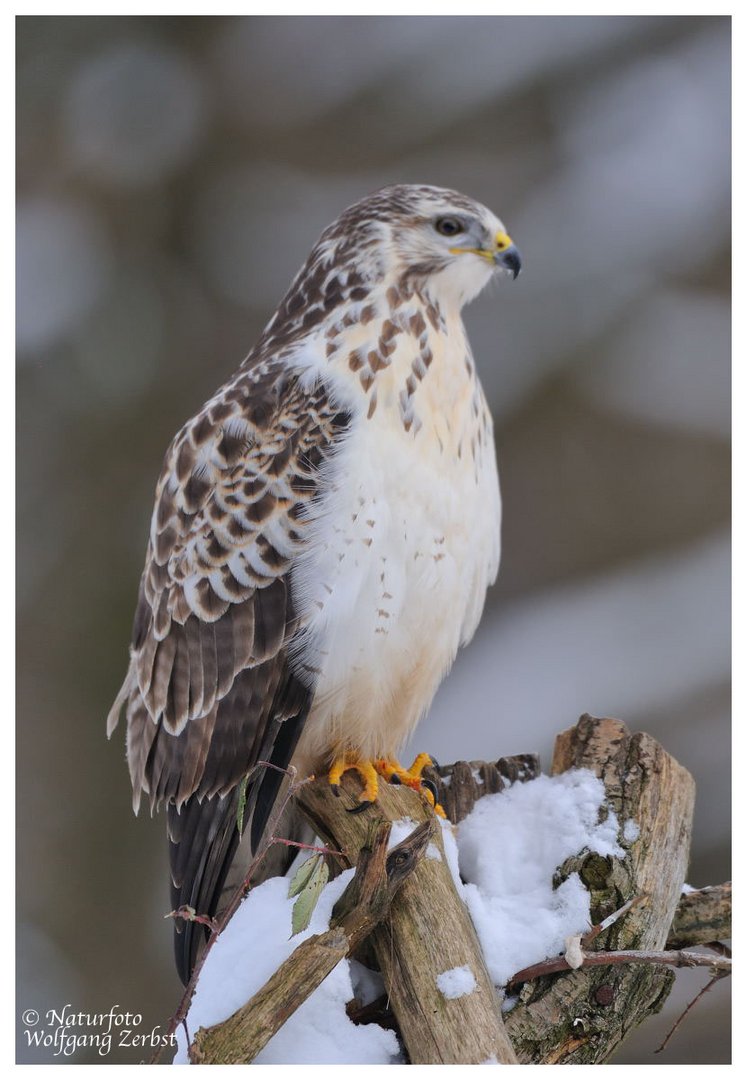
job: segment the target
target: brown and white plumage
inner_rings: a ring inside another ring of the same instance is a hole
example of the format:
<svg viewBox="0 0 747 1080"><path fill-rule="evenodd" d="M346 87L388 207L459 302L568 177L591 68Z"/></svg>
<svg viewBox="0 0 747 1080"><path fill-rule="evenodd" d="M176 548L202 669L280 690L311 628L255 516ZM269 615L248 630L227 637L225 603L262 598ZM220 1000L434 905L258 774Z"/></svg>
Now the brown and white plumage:
<svg viewBox="0 0 747 1080"><path fill-rule="evenodd" d="M517 276L519 260L498 219L470 198L438 188L402 185L383 189L349 208L323 234L254 349L238 370L172 441L160 476L134 625L130 668L107 722L110 735L124 706L127 719L127 751L136 808L143 793L153 806L168 804L174 902L213 915L239 842L236 811L239 781L248 776L249 847L256 847L278 794L280 772L252 769L258 760L322 770L346 750L365 758L393 756L429 705L459 646L471 638L498 567L500 506L491 422L461 321L460 308L482 289L498 266ZM177 933L177 961L186 980L200 941L192 923Z"/></svg>

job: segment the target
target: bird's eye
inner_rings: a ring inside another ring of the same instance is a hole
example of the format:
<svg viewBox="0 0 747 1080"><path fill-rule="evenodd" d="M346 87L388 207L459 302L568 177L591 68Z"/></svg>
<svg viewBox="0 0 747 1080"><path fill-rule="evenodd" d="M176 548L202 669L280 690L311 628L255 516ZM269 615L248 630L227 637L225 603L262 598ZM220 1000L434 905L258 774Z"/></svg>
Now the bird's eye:
<svg viewBox="0 0 747 1080"><path fill-rule="evenodd" d="M462 223L458 218L452 217L441 217L436 220L435 225L436 230L442 235L449 237L454 236L464 231L464 227Z"/></svg>

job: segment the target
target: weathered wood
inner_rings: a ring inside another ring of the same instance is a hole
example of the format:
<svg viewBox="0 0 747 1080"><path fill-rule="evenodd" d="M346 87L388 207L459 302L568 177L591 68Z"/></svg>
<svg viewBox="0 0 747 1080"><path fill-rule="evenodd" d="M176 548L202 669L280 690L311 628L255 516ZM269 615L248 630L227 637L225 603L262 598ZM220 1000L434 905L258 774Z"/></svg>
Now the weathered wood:
<svg viewBox="0 0 747 1080"><path fill-rule="evenodd" d="M348 940L341 928L337 927L304 941L255 996L226 1020L216 1025L198 1030L188 1051L191 1064L245 1064L251 1062L279 1029L347 954Z"/></svg>
<svg viewBox="0 0 747 1080"><path fill-rule="evenodd" d="M425 821L404 841L386 853L392 824L378 819L371 823L369 818L369 829L360 852L355 876L334 907L329 929L304 941L250 1000L225 1021L197 1031L190 1048L190 1061L201 1064L237 1064L251 1062L288 1019L339 963L363 941L386 914L398 890L415 868L431 839L434 823Z"/></svg>
<svg viewBox="0 0 747 1080"><path fill-rule="evenodd" d="M667 947L673 949L725 940L731 938L731 924L732 894L731 881L717 886L707 887L683 894L680 898L667 941Z"/></svg>
<svg viewBox="0 0 747 1080"><path fill-rule="evenodd" d="M344 777L342 798L335 799L324 780L303 785L297 800L321 837L343 854L335 860L340 868L358 863L356 877L335 909L331 930L304 943L245 1009L263 995L273 1030L255 1016L248 1022L263 1044L337 962L361 941L375 954L388 994L370 1006L352 1010L358 1020L371 1019L393 1025L400 1034L412 1063L473 1063L489 1060L534 1063L596 1063L607 1061L628 1031L662 1006L673 980L665 965L709 962L674 950L730 936L731 888L729 884L680 895L688 858L694 787L691 777L648 735L631 735L619 721L587 717L557 738L552 773L579 767L592 769L605 783L607 803L624 829L623 858L604 858L587 852L567 861L557 874L558 882L576 871L590 890L592 919L597 924L622 907L616 923L587 935L581 945L589 958L579 970L549 976L553 963L538 966L543 976L524 984L504 1026L475 934L446 866L441 830L436 828L426 857L390 905L387 919L373 930L364 916L357 933L347 936L342 925L375 904L366 837L372 814L387 821L435 822L426 801L408 788L383 785L375 807L359 815L347 812L355 807L360 785L354 773ZM532 754L490 762L459 762L425 772L453 821L463 820L480 797L539 774L538 760ZM438 973L467 964L473 972L479 989L461 998L447 1001L435 985ZM226 1031L230 1043L241 1043L246 1034ZM250 1061L247 1055L206 1060ZM714 970L729 963L710 957ZM600 952L612 950L616 953L606 961Z"/></svg>
<svg viewBox="0 0 747 1080"><path fill-rule="evenodd" d="M687 866L694 799L694 784L691 776L647 734L631 734L620 721L583 716L577 725L557 737L552 769L554 775L572 768L589 768L604 781L609 806L622 826L627 824L624 858L606 858L588 853L567 861L558 874L558 882L576 871L591 893L591 916L597 923L633 896L646 895L646 902L638 905L594 941L595 949L662 951L680 898ZM507 1028L521 1062L590 1064L607 1061L626 1034L644 1019L661 1008L671 986L674 974L660 965L637 964L622 966L595 966L525 984L516 1007L507 1015Z"/></svg>
<svg viewBox="0 0 747 1080"><path fill-rule="evenodd" d="M443 808L449 821L457 825L470 813L478 799L486 795L500 792L513 783L531 780L540 774L539 758L532 753L501 758L494 762L476 761L466 762L462 760L450 765L428 767L422 775L435 786L438 801Z"/></svg>
<svg viewBox="0 0 747 1080"><path fill-rule="evenodd" d="M440 827L435 833L429 851L393 901L388 918L371 935L386 990L411 1064L477 1064L490 1060L510 1064L517 1060L504 1028L498 998L487 971L470 917L456 890L446 859ZM355 863L365 832L365 814L350 814L361 788L354 774L344 776L342 797L335 799L325 780L306 785L298 794L298 803L320 836L338 850L346 850L349 863ZM382 784L376 810L389 820L433 821L432 811L424 798L408 788ZM473 993L447 1000L436 985L441 972L468 965L477 983Z"/></svg>

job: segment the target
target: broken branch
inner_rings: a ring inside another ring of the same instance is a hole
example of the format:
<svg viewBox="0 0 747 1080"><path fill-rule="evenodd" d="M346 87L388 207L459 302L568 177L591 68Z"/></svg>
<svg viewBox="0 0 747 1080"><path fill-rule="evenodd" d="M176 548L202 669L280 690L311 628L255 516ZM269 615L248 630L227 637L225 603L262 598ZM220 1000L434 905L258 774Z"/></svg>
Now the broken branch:
<svg viewBox="0 0 747 1080"><path fill-rule="evenodd" d="M225 1021L197 1031L189 1051L192 1063L211 1064L235 1064L251 1062L279 1029L345 956L360 945L387 913L396 894L421 859L432 834L432 822L425 822L415 829L408 838L387 854L391 823L377 820L370 828L367 843L361 850L355 875L334 907L329 929L304 941L250 1000Z"/></svg>

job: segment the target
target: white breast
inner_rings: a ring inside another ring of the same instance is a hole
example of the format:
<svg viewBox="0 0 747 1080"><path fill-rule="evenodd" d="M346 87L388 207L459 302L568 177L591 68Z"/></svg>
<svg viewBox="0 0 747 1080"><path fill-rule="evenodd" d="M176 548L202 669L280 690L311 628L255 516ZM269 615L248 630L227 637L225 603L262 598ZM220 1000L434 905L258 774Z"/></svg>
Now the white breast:
<svg viewBox="0 0 747 1080"><path fill-rule="evenodd" d="M406 432L398 405L398 368L395 362L377 385L378 406L372 418L359 406L351 430L335 460L326 496L314 507L313 539L292 573L293 600L305 627L295 659L300 671L316 683L316 695L300 748L301 758L315 767L337 750L355 749L367 758L394 754L427 709L459 646L471 639L482 612L486 590L497 574L499 554L500 500L491 426L482 393L464 359L466 342L462 334L446 355L436 356L416 404L421 423Z"/></svg>

